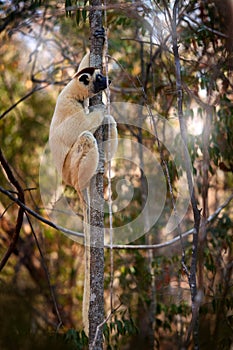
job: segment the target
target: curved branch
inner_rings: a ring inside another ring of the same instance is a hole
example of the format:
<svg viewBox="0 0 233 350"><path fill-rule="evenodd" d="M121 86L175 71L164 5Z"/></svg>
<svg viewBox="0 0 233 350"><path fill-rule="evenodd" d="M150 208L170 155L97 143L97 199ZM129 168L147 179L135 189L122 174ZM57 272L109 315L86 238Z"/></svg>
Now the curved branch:
<svg viewBox="0 0 233 350"><path fill-rule="evenodd" d="M33 94L34 92L39 91L47 87L50 84L46 84L48 85L40 86L38 88L38 86L34 88L30 91L27 94L17 101L10 107L4 112L0 115L0 120L4 118L5 116L22 102Z"/></svg>
<svg viewBox="0 0 233 350"><path fill-rule="evenodd" d="M23 208L24 212L25 211L40 221L56 230L60 231L69 236L84 238L84 234L82 233L70 230L58 225L57 225L50 221L46 219L28 207L17 198L13 196L11 192L4 189L0 186L0 192L8 196L10 199ZM180 240L180 234L172 239L166 242L157 244L147 245L128 245L130 244L122 245L113 245L112 248L115 249L157 249L165 247L174 244ZM220 213L233 199L233 192L220 207L218 207L215 212L208 217L205 224L210 224ZM181 234L183 238L194 233L195 228L193 228ZM105 244L105 248L109 249L111 245Z"/></svg>
<svg viewBox="0 0 233 350"><path fill-rule="evenodd" d="M180 234L172 239L163 243L148 245L113 245L112 248L115 249L157 249L166 247L180 241ZM211 223L220 213L224 208L228 206L228 205L233 199L233 192L222 205L217 208L215 212L208 217L205 224L199 226L201 229L203 225L207 225ZM194 233L195 232L195 228L193 228L183 233L182 234L182 238L184 238ZM110 245L105 245L105 248L110 248Z"/></svg>
<svg viewBox="0 0 233 350"><path fill-rule="evenodd" d="M59 322L57 326L57 330L61 327L63 323L59 310L55 294L55 292L50 280L50 276L48 268L45 261L44 255L42 251L38 240L31 221L28 215L28 213L25 213L29 225L33 236L35 240L37 248L41 257L41 261L47 280L50 293L53 303L55 311L56 314Z"/></svg>
<svg viewBox="0 0 233 350"><path fill-rule="evenodd" d="M57 225L50 221L46 219L28 207L11 193L10 191L6 190L0 186L0 192L6 195L13 201L21 207L25 211L40 221L49 226L70 236L84 238L84 234L64 228L64 227Z"/></svg>
<svg viewBox="0 0 233 350"><path fill-rule="evenodd" d="M6 264L11 255L15 249L23 222L24 209L20 206L18 212L18 214L15 229L9 246L7 250L3 256L0 262L0 272ZM5 171L9 181L17 190L18 200L24 204L24 191L15 177L11 169L2 152L0 148L0 161L2 166Z"/></svg>

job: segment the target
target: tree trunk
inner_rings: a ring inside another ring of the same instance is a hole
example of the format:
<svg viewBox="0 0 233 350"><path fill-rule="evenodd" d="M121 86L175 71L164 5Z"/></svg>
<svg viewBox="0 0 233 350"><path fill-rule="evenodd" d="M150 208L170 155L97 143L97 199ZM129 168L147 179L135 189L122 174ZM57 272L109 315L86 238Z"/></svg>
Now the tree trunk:
<svg viewBox="0 0 233 350"><path fill-rule="evenodd" d="M104 321L104 213L103 208L104 204L103 191L104 156L102 147L103 137L103 127L100 127L95 133L99 148L100 159L97 174L93 178L90 185L90 291L89 314L89 349L93 349L98 350L103 349L103 334L102 327L97 327ZM96 35L96 33L101 31L102 27L102 11L94 8L97 6L101 7L101 0L90 0L91 9L89 18L91 35L90 56L90 65L102 69L102 59L104 39L100 36ZM91 99L90 103L92 106L97 105L102 103L102 96L100 94Z"/></svg>

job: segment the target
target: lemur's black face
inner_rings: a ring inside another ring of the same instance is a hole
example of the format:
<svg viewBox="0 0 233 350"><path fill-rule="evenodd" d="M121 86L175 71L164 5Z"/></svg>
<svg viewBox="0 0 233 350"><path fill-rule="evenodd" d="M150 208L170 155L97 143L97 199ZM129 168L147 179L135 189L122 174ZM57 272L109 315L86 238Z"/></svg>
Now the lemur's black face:
<svg viewBox="0 0 233 350"><path fill-rule="evenodd" d="M101 74L99 73L97 73L93 82L94 88L94 93L97 93L107 88L107 78ZM109 79L108 81L109 85L111 82Z"/></svg>
<svg viewBox="0 0 233 350"><path fill-rule="evenodd" d="M82 70L75 75L74 78L78 79L79 83L81 83L78 87L79 91L78 92L80 96L81 94L84 98L91 97L101 91L107 88L107 78L103 75L99 71L92 67L87 67ZM111 82L109 79L108 83L110 84Z"/></svg>

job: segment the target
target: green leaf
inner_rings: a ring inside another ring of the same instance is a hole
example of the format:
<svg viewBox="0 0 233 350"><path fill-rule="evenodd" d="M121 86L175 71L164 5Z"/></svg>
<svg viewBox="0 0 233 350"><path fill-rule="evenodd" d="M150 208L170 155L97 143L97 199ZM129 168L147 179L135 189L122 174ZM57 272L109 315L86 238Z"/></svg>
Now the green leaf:
<svg viewBox="0 0 233 350"><path fill-rule="evenodd" d="M87 11L84 9L83 8L82 15L82 17L85 24L87 16Z"/></svg>
<svg viewBox="0 0 233 350"><path fill-rule="evenodd" d="M122 322L118 320L116 320L117 330L119 336L119 334L124 335L125 333L125 332Z"/></svg>
<svg viewBox="0 0 233 350"><path fill-rule="evenodd" d="M81 10L77 9L76 14L76 24L79 25L80 21L80 11Z"/></svg>
<svg viewBox="0 0 233 350"><path fill-rule="evenodd" d="M103 327L103 333L105 338L108 343L109 343L110 335L109 327L106 322Z"/></svg>
<svg viewBox="0 0 233 350"><path fill-rule="evenodd" d="M81 333L82 344L84 345L88 345L88 338L85 333L83 329Z"/></svg>

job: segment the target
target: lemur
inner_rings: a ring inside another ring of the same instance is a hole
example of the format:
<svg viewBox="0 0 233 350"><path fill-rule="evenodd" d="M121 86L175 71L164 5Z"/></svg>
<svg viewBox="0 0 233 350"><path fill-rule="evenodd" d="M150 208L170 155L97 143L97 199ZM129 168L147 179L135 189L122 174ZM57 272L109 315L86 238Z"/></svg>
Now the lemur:
<svg viewBox="0 0 233 350"><path fill-rule="evenodd" d="M85 248L85 276L83 306L83 316L84 328L87 335L89 331L88 313L90 293L90 282L89 271L90 267L89 244L90 239L88 229L88 219L89 203L85 203L84 196L87 191L91 178L95 175L99 160L99 155L97 143L93 134L97 129L105 120L105 111L104 106L97 106L94 110L87 114L86 112L88 99L99 92L107 88L107 80L105 76L101 74L100 70L90 67L89 54L87 54L80 64L78 72L73 77L71 81L67 84L58 97L50 128L49 143L55 165L65 184L71 185L77 192L81 200L83 207L84 218ZM104 145L105 155L106 159L112 158L117 148L117 129L115 120L112 116L108 116L108 124L110 127L110 137Z"/></svg>

